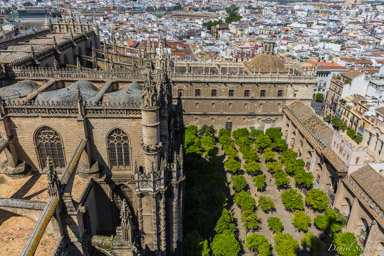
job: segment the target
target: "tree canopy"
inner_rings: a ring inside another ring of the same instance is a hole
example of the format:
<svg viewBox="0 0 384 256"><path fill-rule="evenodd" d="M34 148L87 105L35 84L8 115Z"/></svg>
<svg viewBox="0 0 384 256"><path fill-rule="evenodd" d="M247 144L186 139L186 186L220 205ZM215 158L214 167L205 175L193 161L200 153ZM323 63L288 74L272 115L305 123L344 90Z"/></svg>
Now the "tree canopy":
<svg viewBox="0 0 384 256"><path fill-rule="evenodd" d="M192 232L187 233L184 239L183 240L183 249L186 254L192 256L200 256L202 252L202 244L203 238L202 238L197 230L193 230Z"/></svg>
<svg viewBox="0 0 384 256"><path fill-rule="evenodd" d="M216 233L223 233L226 231L234 232L236 229L235 225L233 222L233 217L231 212L224 208L221 215L216 224L215 229Z"/></svg>
<svg viewBox="0 0 384 256"><path fill-rule="evenodd" d="M356 238L354 234L349 232L345 232L347 233L337 233L333 235L330 247L331 250L333 248L332 244L336 250L337 247L337 252L339 255L348 256L357 256L361 254L362 250L358 243L356 242Z"/></svg>
<svg viewBox="0 0 384 256"><path fill-rule="evenodd" d="M199 131L199 135L201 136L205 136L214 137L216 130L215 130L213 125L208 125L204 124Z"/></svg>
<svg viewBox="0 0 384 256"><path fill-rule="evenodd" d="M249 132L247 128L240 128L238 129L233 131L232 134L233 138L237 141L238 140L242 137L244 137L248 139L249 137Z"/></svg>
<svg viewBox="0 0 384 256"><path fill-rule="evenodd" d="M326 193L318 189L312 189L314 190L310 190L307 195L305 201L307 205L313 207L314 209L322 211L328 208L330 203L328 197Z"/></svg>
<svg viewBox="0 0 384 256"><path fill-rule="evenodd" d="M269 217L267 221L268 226L273 232L278 233L276 232L281 232L283 229L283 224L280 219L279 217Z"/></svg>
<svg viewBox="0 0 384 256"><path fill-rule="evenodd" d="M271 173L278 172L276 171L281 171L283 167L283 164L281 162L277 162L278 161L274 162L268 162L267 161L266 166Z"/></svg>
<svg viewBox="0 0 384 256"><path fill-rule="evenodd" d="M237 256L239 253L241 249L239 242L237 241L235 236L234 233L229 232L225 232L221 234L216 234L211 244L212 254L216 255L231 256Z"/></svg>
<svg viewBox="0 0 384 256"><path fill-rule="evenodd" d="M262 156L264 157L266 161L271 161L275 160L276 154L277 153L273 152L271 148L268 148L264 149L264 152Z"/></svg>
<svg viewBox="0 0 384 256"><path fill-rule="evenodd" d="M306 215L304 211L300 211L296 210L294 213L294 216L292 220L293 225L299 230L307 231L309 227L310 223L311 225L311 220L310 216Z"/></svg>
<svg viewBox="0 0 384 256"><path fill-rule="evenodd" d="M319 254L323 252L325 247L325 244L311 232L307 232L304 236L301 241L301 245L306 248L309 248L311 254Z"/></svg>
<svg viewBox="0 0 384 256"><path fill-rule="evenodd" d="M265 180L265 178L263 174L260 174L253 178L253 181L255 186L258 190L262 190L264 189L266 185Z"/></svg>
<svg viewBox="0 0 384 256"><path fill-rule="evenodd" d="M235 175L231 177L232 185L235 191L238 192L245 189L247 185L247 182L243 175Z"/></svg>
<svg viewBox="0 0 384 256"><path fill-rule="evenodd" d="M253 198L250 193L250 192L241 191L237 193L235 193L234 199L233 199L236 204L243 210L241 211L252 210L255 208L255 202Z"/></svg>
<svg viewBox="0 0 384 256"><path fill-rule="evenodd" d="M297 251L299 248L299 243L289 234L277 233L275 236L274 241L276 245L275 244L275 249L277 253L277 255L282 256L295 256Z"/></svg>
<svg viewBox="0 0 384 256"><path fill-rule="evenodd" d="M259 205L261 209L265 212L267 212L271 211L275 209L275 206L272 199L268 197L262 196L260 196L259 201Z"/></svg>
<svg viewBox="0 0 384 256"><path fill-rule="evenodd" d="M243 223L244 229L245 227L247 231L252 230L257 230L259 226L259 218L256 212L249 210L245 210L247 211L243 211L241 215L241 222Z"/></svg>
<svg viewBox="0 0 384 256"><path fill-rule="evenodd" d="M246 237L246 243L243 245L246 247L251 251L253 252L257 252L259 256L270 256L271 254L271 246L268 240L262 235L254 233L254 234L251 235Z"/></svg>
<svg viewBox="0 0 384 256"><path fill-rule="evenodd" d="M275 140L280 138L282 137L282 133L280 129L278 128L269 128L266 130L266 134L271 140L275 141Z"/></svg>
<svg viewBox="0 0 384 256"><path fill-rule="evenodd" d="M310 189L311 188L313 184L314 178L311 172L305 172L304 170L300 169L300 171L296 171L295 174L294 178L295 182L298 187L304 187L308 189Z"/></svg>
<svg viewBox="0 0 384 256"><path fill-rule="evenodd" d="M241 166L241 163L238 161L232 158L230 159L224 163L224 167L229 171L233 173L235 173L240 170Z"/></svg>
<svg viewBox="0 0 384 256"><path fill-rule="evenodd" d="M274 180L275 178L275 183L278 188L285 187L287 187L290 183L290 181L287 174L283 171L276 171L273 176Z"/></svg>
<svg viewBox="0 0 384 256"><path fill-rule="evenodd" d="M303 205L303 196L300 194L299 194L297 190L293 189L288 189L288 190L282 193L281 196L282 201L284 206L289 210L301 210L304 208Z"/></svg>
<svg viewBox="0 0 384 256"><path fill-rule="evenodd" d="M268 147L270 147L272 143L270 139L267 135L260 135L256 138L255 142L255 146L257 149L261 149L263 150Z"/></svg>
<svg viewBox="0 0 384 256"><path fill-rule="evenodd" d="M244 166L245 171L251 175L254 175L260 172L261 170L260 164L254 161L250 161L249 163Z"/></svg>
<svg viewBox="0 0 384 256"><path fill-rule="evenodd" d="M340 232L346 223L346 221L343 216L335 210L328 208L324 213L324 214L316 216L314 220L314 223L316 227L322 230L333 232Z"/></svg>

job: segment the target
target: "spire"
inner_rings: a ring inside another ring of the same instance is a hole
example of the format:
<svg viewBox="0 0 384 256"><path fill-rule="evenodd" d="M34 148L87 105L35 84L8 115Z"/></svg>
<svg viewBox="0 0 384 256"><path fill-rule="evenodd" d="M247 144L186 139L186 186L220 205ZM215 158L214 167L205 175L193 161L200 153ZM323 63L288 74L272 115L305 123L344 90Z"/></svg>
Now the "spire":
<svg viewBox="0 0 384 256"><path fill-rule="evenodd" d="M76 58L76 66L77 70L80 70L81 69L81 65L80 60L78 55Z"/></svg>
<svg viewBox="0 0 384 256"><path fill-rule="evenodd" d="M123 241L126 242L131 242L132 234L131 235L132 229L132 218L128 203L127 203L126 199L123 199L121 206L120 215L123 238Z"/></svg>
<svg viewBox="0 0 384 256"><path fill-rule="evenodd" d="M48 193L50 197L52 197L59 196L60 190L60 182L57 176L57 174L54 168L54 166L49 156L48 156L46 160L47 160L46 164L46 168L48 168L47 176L48 186Z"/></svg>
<svg viewBox="0 0 384 256"><path fill-rule="evenodd" d="M32 57L35 59L36 56L32 43L30 43L30 49Z"/></svg>

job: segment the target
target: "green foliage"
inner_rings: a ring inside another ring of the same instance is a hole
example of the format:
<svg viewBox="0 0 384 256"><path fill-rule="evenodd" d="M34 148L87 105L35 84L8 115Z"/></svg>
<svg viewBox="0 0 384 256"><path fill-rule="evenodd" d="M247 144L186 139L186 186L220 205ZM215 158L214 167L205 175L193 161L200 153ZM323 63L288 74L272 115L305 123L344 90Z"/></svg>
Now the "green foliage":
<svg viewBox="0 0 384 256"><path fill-rule="evenodd" d="M223 148L224 153L229 157L227 158L237 158L238 156L237 150L233 147L235 146L229 145L225 145Z"/></svg>
<svg viewBox="0 0 384 256"><path fill-rule="evenodd" d="M277 233L275 236L274 240L275 244L275 249L277 253L277 255L282 256L296 256L296 253L299 248L299 243L289 234Z"/></svg>
<svg viewBox="0 0 384 256"><path fill-rule="evenodd" d="M234 142L232 140L229 136L224 135L220 137L219 136L219 141L222 146L223 150L224 148L224 147L228 146L232 146L232 147L234 146Z"/></svg>
<svg viewBox="0 0 384 256"><path fill-rule="evenodd" d="M196 125L190 125L186 127L185 132L186 137L192 135L197 136L198 134L198 129Z"/></svg>
<svg viewBox="0 0 384 256"><path fill-rule="evenodd" d="M247 211L243 211L241 215L241 222L242 222L244 227L247 231L252 230L257 230L259 226L259 218L256 212L254 212L250 210L245 210Z"/></svg>
<svg viewBox="0 0 384 256"><path fill-rule="evenodd" d="M358 145L359 144L362 142L363 138L364 137L358 136L355 137L355 141Z"/></svg>
<svg viewBox="0 0 384 256"><path fill-rule="evenodd" d="M239 242L237 241L235 236L234 233L226 232L224 233L215 235L211 244L212 254L214 255L233 256L237 256L239 253L241 249Z"/></svg>
<svg viewBox="0 0 384 256"><path fill-rule="evenodd" d="M207 155L210 152L214 150L215 144L215 142L213 138L209 136L202 136L200 141L201 143L201 147L204 149L205 153L203 154Z"/></svg>
<svg viewBox="0 0 384 256"><path fill-rule="evenodd" d="M261 155L265 158L266 161L271 161L275 160L276 153L271 150L273 149L269 148L267 148L263 151L265 152Z"/></svg>
<svg viewBox="0 0 384 256"><path fill-rule="evenodd" d="M192 232L187 233L184 239L183 240L183 249L185 253L189 256L200 256L202 252L202 244L203 238L202 238L197 230L193 230Z"/></svg>
<svg viewBox="0 0 384 256"><path fill-rule="evenodd" d="M262 210L267 213L267 212L271 211L275 209L275 206L272 199L268 197L262 196L260 196L259 201L259 205Z"/></svg>
<svg viewBox="0 0 384 256"><path fill-rule="evenodd" d="M354 130L350 129L347 130L347 134L350 138L354 139L356 136L356 132Z"/></svg>
<svg viewBox="0 0 384 256"><path fill-rule="evenodd" d="M300 171L296 171L295 174L294 179L297 186L301 187L305 187L308 189L310 189L311 188L313 184L314 178L311 172L305 172L305 171L301 169Z"/></svg>
<svg viewBox="0 0 384 256"><path fill-rule="evenodd" d="M199 244L203 247L202 248L201 256L210 256L211 254L211 250L210 248L207 240L205 240Z"/></svg>
<svg viewBox="0 0 384 256"><path fill-rule="evenodd" d="M185 142L184 144L185 148L192 147L190 146L195 146L200 147L200 139L196 136L192 134L189 134L185 136Z"/></svg>
<svg viewBox="0 0 384 256"><path fill-rule="evenodd" d="M241 166L241 163L238 161L232 158L230 159L224 163L224 167L229 171L233 173L235 173L240 170Z"/></svg>
<svg viewBox="0 0 384 256"><path fill-rule="evenodd" d="M234 232L236 229L235 225L233 222L233 217L231 212L224 208L221 215L216 224L215 229L216 233L223 233L226 231Z"/></svg>
<svg viewBox="0 0 384 256"><path fill-rule="evenodd" d="M251 210L253 210L255 207L255 202L253 198L250 193L250 192L241 191L237 193L235 193L234 199L233 199L236 204L240 207L242 211Z"/></svg>
<svg viewBox="0 0 384 256"><path fill-rule="evenodd" d="M325 118L325 119L328 123L331 119L331 116L329 115L328 114Z"/></svg>
<svg viewBox="0 0 384 256"><path fill-rule="evenodd" d="M283 171L276 171L273 176L274 180L275 178L275 183L277 187L281 188L282 187L287 187L285 186L289 185L290 181L287 174Z"/></svg>
<svg viewBox="0 0 384 256"><path fill-rule="evenodd" d="M329 202L328 197L326 193L318 189L314 189L309 191L305 199L306 205L313 207L314 209L322 211L328 208L330 203Z"/></svg>
<svg viewBox="0 0 384 256"><path fill-rule="evenodd" d="M332 123L334 127L334 128L339 129L340 125L340 119L335 117L335 118L332 119Z"/></svg>
<svg viewBox="0 0 384 256"><path fill-rule="evenodd" d="M236 144L241 148L239 149L246 148L244 147L248 148L250 147L251 141L248 137L241 137L236 140Z"/></svg>
<svg viewBox="0 0 384 256"><path fill-rule="evenodd" d="M284 163L289 162L295 160L296 160L297 156L297 153L291 149L287 149L287 150L281 153L280 156L280 160Z"/></svg>
<svg viewBox="0 0 384 256"><path fill-rule="evenodd" d="M255 141L255 146L257 149L261 149L264 150L266 148L271 146L272 144L272 143L268 136L266 135L261 135L257 137Z"/></svg>
<svg viewBox="0 0 384 256"><path fill-rule="evenodd" d="M223 136L225 136L230 137L231 135L230 131L226 129L222 128L219 130L219 138Z"/></svg>
<svg viewBox="0 0 384 256"><path fill-rule="evenodd" d="M250 161L249 163L244 166L245 171L251 175L254 175L261 171L261 169L260 164L254 161Z"/></svg>
<svg viewBox="0 0 384 256"><path fill-rule="evenodd" d="M208 30L211 30L212 27L214 27L219 24L223 24L224 22L221 20L216 20L214 21L210 21L203 23L203 26L207 27Z"/></svg>
<svg viewBox="0 0 384 256"><path fill-rule="evenodd" d="M271 173L278 172L276 171L281 171L283 166L284 165L280 162L268 162L267 161L266 166Z"/></svg>
<svg viewBox="0 0 384 256"><path fill-rule="evenodd" d="M267 221L268 227L271 230L275 233L281 232L282 231L284 227L283 228L283 223L281 221L279 217L269 217Z"/></svg>
<svg viewBox="0 0 384 256"><path fill-rule="evenodd" d="M195 154L201 156L202 154L202 153L199 147L195 145L193 146L191 146L186 149L186 155L191 154Z"/></svg>
<svg viewBox="0 0 384 256"><path fill-rule="evenodd" d="M347 125L345 123L341 123L340 125L340 129L343 131L345 131L347 129Z"/></svg>
<svg viewBox="0 0 384 256"><path fill-rule="evenodd" d="M294 213L294 216L292 220L293 225L299 230L308 231L309 225L311 224L311 220L310 216L307 216L304 211L300 211L296 210Z"/></svg>
<svg viewBox="0 0 384 256"><path fill-rule="evenodd" d="M274 142L273 145L274 149L278 151L279 152L283 152L287 150L288 149L288 145L285 140L280 138L276 138L275 140L274 138Z"/></svg>
<svg viewBox="0 0 384 256"><path fill-rule="evenodd" d="M209 218L210 218L209 213L205 210L201 208L193 208L188 210L186 214L185 221L186 230L192 230L196 229L198 230L200 234L205 234L208 232L209 228L209 223L210 225Z"/></svg>
<svg viewBox="0 0 384 256"><path fill-rule="evenodd" d="M208 125L204 124L199 131L199 135L201 136L205 136L214 137L216 130L215 130L213 125Z"/></svg>
<svg viewBox="0 0 384 256"><path fill-rule="evenodd" d="M261 130L259 130L253 129L255 130L251 130L250 137L255 138L259 137L259 136L264 134L265 133Z"/></svg>
<svg viewBox="0 0 384 256"><path fill-rule="evenodd" d="M253 181L255 186L258 190L262 190L264 189L266 185L265 180L265 178L263 174L260 174L253 178Z"/></svg>
<svg viewBox="0 0 384 256"><path fill-rule="evenodd" d="M316 227L320 229L325 231L329 231L333 233L341 231L345 224L346 224L346 220L344 218L340 213L335 210L328 208L324 213L324 214L316 216L315 220L314 218L314 223Z"/></svg>
<svg viewBox="0 0 384 256"><path fill-rule="evenodd" d="M25 2L24 1L23 6L32 6L34 5L30 2Z"/></svg>
<svg viewBox="0 0 384 256"><path fill-rule="evenodd" d="M231 177L231 181L232 183L233 189L237 192L244 190L247 186L247 182L243 175L235 175Z"/></svg>
<svg viewBox="0 0 384 256"><path fill-rule="evenodd" d="M320 93L317 93L315 97L316 99L316 101L321 102L324 100L324 95Z"/></svg>
<svg viewBox="0 0 384 256"><path fill-rule="evenodd" d="M232 135L233 137L236 141L240 139L238 138L244 137L249 138L249 132L247 128L240 128L232 132Z"/></svg>
<svg viewBox="0 0 384 256"><path fill-rule="evenodd" d="M357 256L361 254L362 253L362 249L361 248L356 241L356 238L354 234L349 232L345 232L347 233L336 233L332 238L331 244L335 245L337 249L337 253L340 255L347 256Z"/></svg>
<svg viewBox="0 0 384 256"><path fill-rule="evenodd" d="M304 166L305 165L301 166L298 160L294 159L293 160L287 161L284 164L285 168L285 172L289 174L289 175L293 175L300 172L304 172Z"/></svg>
<svg viewBox="0 0 384 256"><path fill-rule="evenodd" d="M281 194L281 198L284 206L289 210L301 210L304 208L303 205L303 196L300 194L299 194L297 190L293 189L289 189Z"/></svg>
<svg viewBox="0 0 384 256"><path fill-rule="evenodd" d="M269 128L266 130L266 134L271 140L275 141L277 139L282 137L282 133L280 129L278 128Z"/></svg>
<svg viewBox="0 0 384 256"><path fill-rule="evenodd" d="M254 233L254 234L251 235L246 237L246 243L243 245L246 247L251 251L253 252L257 252L257 255L262 256L270 256L271 254L271 246L268 240L262 235Z"/></svg>
<svg viewBox="0 0 384 256"><path fill-rule="evenodd" d="M325 247L325 244L311 232L307 232L301 241L301 245L306 248L310 248L310 253L313 254L318 254L322 253Z"/></svg>
<svg viewBox="0 0 384 256"><path fill-rule="evenodd" d="M247 162L253 161L257 161L259 160L257 150L253 148L250 146L245 146L240 148L240 151L243 155L244 160Z"/></svg>
<svg viewBox="0 0 384 256"><path fill-rule="evenodd" d="M192 188L187 190L186 197L186 199L188 203L191 207L197 207L195 208L203 207L206 201L206 197L203 191L198 187L194 187Z"/></svg>
<svg viewBox="0 0 384 256"><path fill-rule="evenodd" d="M225 22L229 24L233 22L236 22L241 20L242 16L238 14L238 12L234 10L235 11L231 11L227 17L226 16Z"/></svg>

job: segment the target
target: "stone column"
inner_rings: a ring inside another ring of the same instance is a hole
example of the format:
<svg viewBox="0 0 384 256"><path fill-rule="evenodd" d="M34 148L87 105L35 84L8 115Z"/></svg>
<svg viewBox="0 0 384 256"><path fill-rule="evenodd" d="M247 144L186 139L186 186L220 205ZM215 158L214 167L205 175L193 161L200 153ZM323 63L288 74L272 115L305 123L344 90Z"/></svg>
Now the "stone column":
<svg viewBox="0 0 384 256"><path fill-rule="evenodd" d="M145 168L146 172L150 172L153 167L155 171L159 169L160 151L161 146L160 139L160 124L159 111L159 107L154 108L142 108L142 120L143 138L142 145L144 153L145 163Z"/></svg>
<svg viewBox="0 0 384 256"><path fill-rule="evenodd" d="M352 209L351 209L346 228L346 232L350 232L355 234L355 230L353 230L354 225L356 220L357 214L360 207L359 208L359 203L357 197L355 197L352 204Z"/></svg>
<svg viewBox="0 0 384 256"><path fill-rule="evenodd" d="M380 231L378 226L376 220L373 220L370 224L368 237L364 248L366 248L366 254L363 255L378 255L374 253L376 251L372 251L375 247L376 249L376 239L378 236L378 234Z"/></svg>

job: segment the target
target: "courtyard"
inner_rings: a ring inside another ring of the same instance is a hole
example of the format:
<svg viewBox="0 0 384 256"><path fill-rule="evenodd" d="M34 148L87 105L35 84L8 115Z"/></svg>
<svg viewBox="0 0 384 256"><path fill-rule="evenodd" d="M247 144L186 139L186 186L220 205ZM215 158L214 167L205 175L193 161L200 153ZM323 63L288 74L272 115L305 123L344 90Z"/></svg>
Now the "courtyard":
<svg viewBox="0 0 384 256"><path fill-rule="evenodd" d="M204 127L198 131L196 127L190 126L186 129L185 145L186 149L187 201L185 249L186 255L336 255L336 253L328 250L331 243L342 247L343 243L356 241L354 234L341 232L346 220L336 209L332 209L327 194L315 187L312 174L306 170L304 161L298 158L296 152L289 149L279 129L268 129L265 135L262 131L239 129L231 133L226 130L215 131L213 127ZM359 255L361 252L358 247L355 251L339 255ZM200 155L203 163L200 167L197 162ZM189 165L190 156L193 160L193 164ZM223 174L223 181L217 174Z"/></svg>

